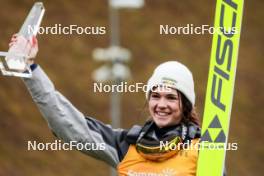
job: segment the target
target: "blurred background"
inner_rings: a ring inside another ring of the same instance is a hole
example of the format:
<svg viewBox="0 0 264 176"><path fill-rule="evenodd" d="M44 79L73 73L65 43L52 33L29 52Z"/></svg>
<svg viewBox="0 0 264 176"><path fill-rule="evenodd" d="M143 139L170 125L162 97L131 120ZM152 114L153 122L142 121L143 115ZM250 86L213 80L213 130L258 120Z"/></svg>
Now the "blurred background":
<svg viewBox="0 0 264 176"><path fill-rule="evenodd" d="M141 82L146 83L153 70L159 63L169 60L177 60L187 65L193 72L197 97L197 108L202 120L212 39L212 35L208 34L202 35L159 35L159 28L161 24L175 26L185 26L190 23L199 26L205 24L213 26L215 8L216 2L207 0L187 1L173 0L146 0L143 8L137 9L119 9L120 25L120 45L132 51L131 61L127 64L131 70L132 78L129 83ZM79 110L85 114L96 118L106 123L110 123L109 105L110 93L94 93L93 86L92 72L103 64L93 60L92 53L95 48L107 48L110 42L109 13L108 1L104 0L99 1L95 0L84 1L80 0L43 0L46 10L41 26L53 26L58 23L64 26L75 24L81 26L106 26L106 35L38 35L39 51L36 61L44 69L61 93L65 95ZM60 175L69 176L77 175L81 176L94 175L98 176L109 175L109 167L102 162L93 159L76 151L27 151L27 141L54 142L56 138L52 134L26 89L20 78L0 76L0 176L26 176L30 175L51 176L56 176ZM264 157L263 142L262 138L264 130L263 105L264 95L262 91L264 87L263 72L264 63L263 58L264 35L262 34L264 27L264 1L258 0L245 1L236 79L235 90L229 136L229 142L238 142L238 151L227 151L226 167L229 176L261 176ZM0 51L7 51L11 36L18 31L34 2L30 0L1 0L0 21ZM145 106L145 96L143 92L136 93L122 93L121 128L129 128L134 124L143 124L148 115Z"/></svg>

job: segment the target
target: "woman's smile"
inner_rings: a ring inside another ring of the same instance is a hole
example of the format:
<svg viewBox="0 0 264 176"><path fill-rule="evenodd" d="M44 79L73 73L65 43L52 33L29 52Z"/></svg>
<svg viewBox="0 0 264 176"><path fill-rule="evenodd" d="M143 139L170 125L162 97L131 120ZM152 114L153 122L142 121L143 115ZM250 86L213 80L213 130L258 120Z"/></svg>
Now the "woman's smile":
<svg viewBox="0 0 264 176"><path fill-rule="evenodd" d="M160 128L177 124L181 121L181 110L180 105L181 103L180 98L178 93L175 89L171 88L165 88L164 91L160 90L161 89L156 89L152 92L151 92L149 100L149 110L153 120L156 124Z"/></svg>

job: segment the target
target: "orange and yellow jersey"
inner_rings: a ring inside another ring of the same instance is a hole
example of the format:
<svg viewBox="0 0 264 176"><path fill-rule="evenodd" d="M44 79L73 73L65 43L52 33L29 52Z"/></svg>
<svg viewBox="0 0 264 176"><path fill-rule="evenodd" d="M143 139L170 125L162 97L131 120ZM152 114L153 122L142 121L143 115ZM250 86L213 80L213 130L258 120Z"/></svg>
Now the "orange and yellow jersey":
<svg viewBox="0 0 264 176"><path fill-rule="evenodd" d="M189 149L183 149L176 154L170 158L166 160L160 162L148 160L141 156L137 151L135 145L130 145L127 153L124 158L119 164L117 168L119 176L156 176L196 176L196 171L198 155L198 149L193 145L198 143L198 139L193 139L190 146L194 146Z"/></svg>

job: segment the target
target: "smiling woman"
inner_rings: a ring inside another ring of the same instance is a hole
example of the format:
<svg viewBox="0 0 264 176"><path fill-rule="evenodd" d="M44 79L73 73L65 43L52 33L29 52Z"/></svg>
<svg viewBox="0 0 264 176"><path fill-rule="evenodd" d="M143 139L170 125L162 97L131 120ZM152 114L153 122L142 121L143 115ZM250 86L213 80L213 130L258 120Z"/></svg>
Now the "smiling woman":
<svg viewBox="0 0 264 176"><path fill-rule="evenodd" d="M117 169L118 173L123 176L130 175L177 175L192 176L196 175L196 170L198 154L198 149L191 148L187 149L180 146L184 144L192 145L198 143L200 136L199 120L195 114L194 107L195 102L194 83L192 74L187 67L180 63L175 61L166 62L158 66L154 71L148 82L146 97L148 102L151 118L142 126L135 125L130 130L122 129L116 129L82 113L76 108L60 93L55 88L53 84L40 66L35 63L31 59L32 78L25 78L24 81L34 101L37 105L45 119L56 136L61 139L66 143L70 143L75 140L78 144L100 144L104 143L104 150L97 150L77 149L90 156L103 161ZM25 40L22 36L15 35L12 39L10 45L14 45ZM35 53L28 55L36 56L38 49L38 44L36 41L35 45L30 45L31 49L29 51Z"/></svg>
<svg viewBox="0 0 264 176"><path fill-rule="evenodd" d="M194 106L195 101L194 84L192 74L187 67L178 62L174 61L170 61L162 64L156 68L152 76L148 82L148 90L146 94L149 104L149 111L153 119L157 126L161 128L178 124L182 122L186 124L192 122L199 126L199 119L195 111Z"/></svg>
<svg viewBox="0 0 264 176"><path fill-rule="evenodd" d="M158 127L160 128L168 126L172 126L178 124L182 120L181 111L182 113L180 97L175 89L169 88L165 88L168 89L164 92L157 91L153 91L150 95L149 102L149 111L153 120Z"/></svg>
<svg viewBox="0 0 264 176"><path fill-rule="evenodd" d="M197 162L198 150L190 146L197 143L200 137L199 119L194 109L195 98L194 85L192 74L187 67L180 63L175 61L171 61L160 64L154 71L148 82L146 96L148 103L150 118L137 134L136 140L131 144L135 144L135 148L131 145L128 151L128 156L139 156L129 161L125 160L121 162L120 168L126 170L136 170L142 161L151 161L153 165L146 164L142 164L142 167L150 171L153 169L154 163L159 162L156 166L157 173L161 173L165 166L181 175L195 175ZM128 164L132 162L134 166L130 166L129 169L125 167L123 168L122 165ZM181 147L184 144L190 145L186 150ZM133 127L129 132L133 131ZM144 160L139 159L144 157Z"/></svg>

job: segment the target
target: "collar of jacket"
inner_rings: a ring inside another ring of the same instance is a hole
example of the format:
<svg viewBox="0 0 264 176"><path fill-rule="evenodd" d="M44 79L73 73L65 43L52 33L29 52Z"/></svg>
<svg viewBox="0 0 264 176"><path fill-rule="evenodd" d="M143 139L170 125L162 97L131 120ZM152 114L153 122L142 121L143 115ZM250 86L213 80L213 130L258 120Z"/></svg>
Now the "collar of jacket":
<svg viewBox="0 0 264 176"><path fill-rule="evenodd" d="M181 138L184 143L196 138L200 138L201 136L201 128L197 125L192 122L190 122L186 125L182 123L174 126L162 128L158 128L152 120L146 122L143 126L135 125L129 130L127 134L126 141L130 144L135 144L140 141L144 141L148 140L150 145L160 144L160 141L165 141L177 136L181 137Z"/></svg>
<svg viewBox="0 0 264 176"><path fill-rule="evenodd" d="M200 129L196 124L190 123L186 125L182 123L173 126L162 128L158 128L153 121L147 121L143 127L135 126L128 132L127 137L127 141L131 144L136 144L136 149L139 154L146 159L154 161L164 161L178 153L181 148L181 144L192 141L190 139L199 138L200 136ZM172 149L171 145L172 146L177 146L176 149Z"/></svg>

